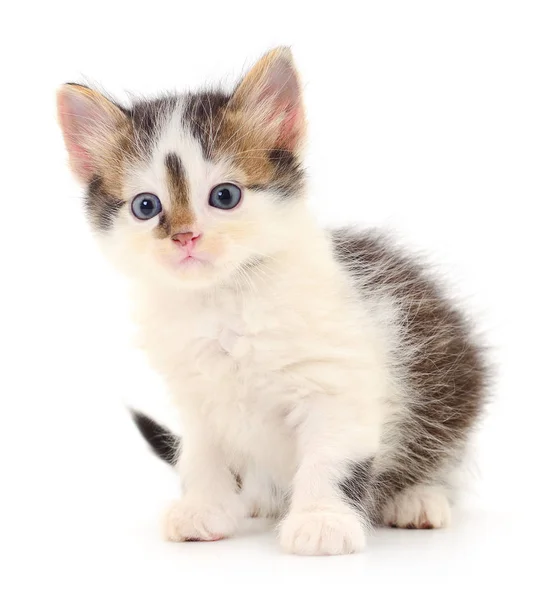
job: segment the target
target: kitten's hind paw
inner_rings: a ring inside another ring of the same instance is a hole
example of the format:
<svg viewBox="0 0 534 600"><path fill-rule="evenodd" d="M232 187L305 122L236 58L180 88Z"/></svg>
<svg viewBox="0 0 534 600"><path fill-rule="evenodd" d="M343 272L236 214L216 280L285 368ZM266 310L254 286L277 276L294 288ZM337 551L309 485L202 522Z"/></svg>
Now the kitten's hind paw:
<svg viewBox="0 0 534 600"><path fill-rule="evenodd" d="M420 485L406 489L390 500L385 506L382 513L382 521L386 526L412 529L426 529L443 528L450 525L451 513L449 502L443 490L437 487Z"/></svg>
<svg viewBox="0 0 534 600"><path fill-rule="evenodd" d="M355 511L335 511L330 509L290 512L281 524L280 529L280 541L283 549L287 552L302 555L335 555L355 553L363 550L365 543L365 532L360 518Z"/></svg>

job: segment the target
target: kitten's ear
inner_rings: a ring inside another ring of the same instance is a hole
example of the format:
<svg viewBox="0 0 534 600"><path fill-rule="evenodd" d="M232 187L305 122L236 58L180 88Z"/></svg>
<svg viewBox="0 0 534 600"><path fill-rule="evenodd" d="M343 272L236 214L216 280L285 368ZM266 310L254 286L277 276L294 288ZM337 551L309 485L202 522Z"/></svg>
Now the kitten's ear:
<svg viewBox="0 0 534 600"><path fill-rule="evenodd" d="M82 85L72 84L65 84L58 90L57 97L58 118L68 152L72 171L83 183L88 183L97 172L99 164L104 158L107 149L116 137L116 133L124 127L128 119L126 115L118 106L98 92L92 90Z"/></svg>
<svg viewBox="0 0 534 600"><path fill-rule="evenodd" d="M294 64L290 49L286 47L279 47L269 52L260 59L245 76L233 94L231 102L231 106L242 112L252 121L252 125L263 128L273 136L277 147L292 151L296 150L305 133L305 120L301 88L298 74Z"/></svg>

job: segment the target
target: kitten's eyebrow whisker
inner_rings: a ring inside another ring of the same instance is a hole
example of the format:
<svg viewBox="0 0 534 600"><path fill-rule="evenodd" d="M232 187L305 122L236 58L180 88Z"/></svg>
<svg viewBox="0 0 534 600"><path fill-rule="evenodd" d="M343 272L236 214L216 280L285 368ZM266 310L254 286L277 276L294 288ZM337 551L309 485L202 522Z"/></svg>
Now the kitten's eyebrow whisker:
<svg viewBox="0 0 534 600"><path fill-rule="evenodd" d="M210 150L213 143L213 116L214 118L213 112L213 108L211 102L210 96L211 95L207 94L210 111L209 119L210 127L210 138L209 136L210 144Z"/></svg>
<svg viewBox="0 0 534 600"><path fill-rule="evenodd" d="M206 117L206 121L210 124L210 127L209 132L206 127L203 126L203 129L208 137L208 139L211 139L212 132L211 127L210 118L210 114L206 108L206 106L204 100L204 96L208 96L208 102L209 100L209 94L204 94L206 95L201 94L200 96L199 94L199 99L200 105ZM210 103L210 109L211 107L211 101Z"/></svg>
<svg viewBox="0 0 534 600"><path fill-rule="evenodd" d="M255 152L258 152L258 156L264 156L263 152L268 152L273 150L273 149L272 145L271 147L259 148L255 148L243 150L232 154L232 156L239 156Z"/></svg>

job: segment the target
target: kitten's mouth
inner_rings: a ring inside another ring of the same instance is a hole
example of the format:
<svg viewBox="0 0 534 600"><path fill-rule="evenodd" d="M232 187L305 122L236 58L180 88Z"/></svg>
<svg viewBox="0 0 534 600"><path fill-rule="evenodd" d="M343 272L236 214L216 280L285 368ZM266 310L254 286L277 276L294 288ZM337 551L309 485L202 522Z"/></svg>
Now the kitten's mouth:
<svg viewBox="0 0 534 600"><path fill-rule="evenodd" d="M192 265L205 265L209 264L208 261L199 258L191 255L188 255L183 258L179 261L179 265L187 266Z"/></svg>
<svg viewBox="0 0 534 600"><path fill-rule="evenodd" d="M198 254L180 254L182 255L173 254L164 256L164 260L166 264L175 270L189 270L195 268L199 268L211 266L212 262L206 256Z"/></svg>

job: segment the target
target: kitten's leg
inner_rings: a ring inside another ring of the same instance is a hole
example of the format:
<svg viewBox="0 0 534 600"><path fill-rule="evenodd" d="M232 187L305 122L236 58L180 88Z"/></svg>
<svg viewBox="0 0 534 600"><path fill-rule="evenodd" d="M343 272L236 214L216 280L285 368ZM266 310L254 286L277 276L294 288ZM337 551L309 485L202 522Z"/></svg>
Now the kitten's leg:
<svg viewBox="0 0 534 600"><path fill-rule="evenodd" d="M402 491L387 502L382 510L382 521L386 526L416 529L424 529L443 528L450 525L451 515L450 504L444 489L438 486L428 485L416 485Z"/></svg>
<svg viewBox="0 0 534 600"><path fill-rule="evenodd" d="M224 456L220 449L210 441L209 432L193 431L188 430L182 441L183 447L178 466L184 492L183 497L172 504L165 515L164 524L165 537L171 541L181 541L198 540L213 541L227 537L234 533L240 521L245 516L245 507L238 493L236 478L224 460Z"/></svg>
<svg viewBox="0 0 534 600"><path fill-rule="evenodd" d="M329 398L324 402L316 403L297 429L300 463L293 481L290 511L280 525L280 540L283 548L288 552L305 555L342 554L357 552L363 549L365 542L365 529L368 523L362 500L365 493L365 482L371 457L377 452L379 441L379 429L375 423L363 423L355 417L353 408L354 398L350 399L345 406L349 408L344 410L341 398ZM352 497L347 496L347 483L355 473L361 473L362 479L358 482L354 481L354 493Z"/></svg>

